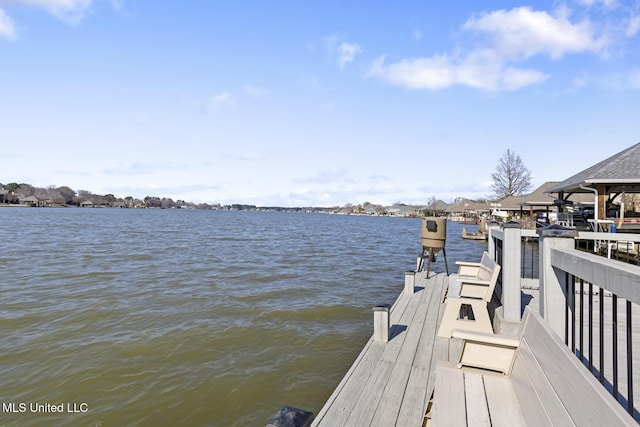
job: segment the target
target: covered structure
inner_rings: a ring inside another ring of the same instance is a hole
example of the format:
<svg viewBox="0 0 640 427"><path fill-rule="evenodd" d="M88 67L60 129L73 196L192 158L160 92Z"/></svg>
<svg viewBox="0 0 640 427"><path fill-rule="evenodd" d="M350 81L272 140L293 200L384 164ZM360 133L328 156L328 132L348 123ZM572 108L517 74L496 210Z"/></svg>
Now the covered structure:
<svg viewBox="0 0 640 427"><path fill-rule="evenodd" d="M489 203L484 201L474 201L469 199L461 198L444 210L449 216L449 220L460 222L471 221L475 221L484 213L488 213L491 211L491 207Z"/></svg>
<svg viewBox="0 0 640 427"><path fill-rule="evenodd" d="M533 220L537 214L542 214L548 221L550 217L550 209L556 207L557 203L556 199L553 195L548 193L548 189L559 184L559 181L548 181L543 184L532 192L528 194L519 196L507 196L499 201L500 208L522 219L526 214ZM593 202L593 198L589 198L589 196L584 194L572 194L570 201L572 203L586 204L591 205Z"/></svg>
<svg viewBox="0 0 640 427"><path fill-rule="evenodd" d="M613 216L617 219L618 228L622 227L626 230L635 229L640 230L640 220L635 209L625 212L624 199L626 194L640 193L640 142L598 163L547 189L546 192L557 194L559 199L566 201L572 195L578 193L592 194L594 202L594 222L597 224ZM618 208L612 205L615 199L620 196L620 204Z"/></svg>

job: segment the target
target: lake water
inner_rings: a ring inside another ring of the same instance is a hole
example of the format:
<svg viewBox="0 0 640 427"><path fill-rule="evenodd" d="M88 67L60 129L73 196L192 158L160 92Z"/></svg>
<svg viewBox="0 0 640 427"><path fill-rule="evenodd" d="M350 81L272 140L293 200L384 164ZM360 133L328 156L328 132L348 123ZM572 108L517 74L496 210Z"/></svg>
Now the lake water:
<svg viewBox="0 0 640 427"><path fill-rule="evenodd" d="M1 426L262 426L285 404L317 413L372 334L372 305L394 302L403 288L404 272L415 268L415 260L420 251L420 219L344 216L306 213L152 210L0 208L0 380ZM487 243L461 240L462 225L448 223L447 255L449 268L453 272L456 260L478 260ZM431 270L444 271L442 253Z"/></svg>

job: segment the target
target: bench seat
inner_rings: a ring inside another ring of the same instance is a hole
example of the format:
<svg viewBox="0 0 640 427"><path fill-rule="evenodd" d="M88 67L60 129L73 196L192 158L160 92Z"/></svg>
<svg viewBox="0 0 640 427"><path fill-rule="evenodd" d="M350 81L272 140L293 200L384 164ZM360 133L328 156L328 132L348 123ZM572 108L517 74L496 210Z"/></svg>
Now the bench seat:
<svg viewBox="0 0 640 427"><path fill-rule="evenodd" d="M431 426L475 426L479 425L538 426L544 425L565 426L594 426L598 425L635 426L636 422L569 350L538 314L526 308L519 337L491 336L464 331L453 331L456 335L464 340L459 364L442 364L437 367ZM486 355L479 347L469 352L467 346L481 347L484 341L489 348L493 347L507 351L500 357L509 358L506 364L487 368Z"/></svg>
<svg viewBox="0 0 640 427"><path fill-rule="evenodd" d="M442 338L450 338L452 329L465 329L482 332L492 333L493 330L487 306L492 297L501 267L491 258L485 250L480 263L464 262L456 262L459 266L458 274L450 275L447 297L445 300L446 306L442 322L437 335Z"/></svg>

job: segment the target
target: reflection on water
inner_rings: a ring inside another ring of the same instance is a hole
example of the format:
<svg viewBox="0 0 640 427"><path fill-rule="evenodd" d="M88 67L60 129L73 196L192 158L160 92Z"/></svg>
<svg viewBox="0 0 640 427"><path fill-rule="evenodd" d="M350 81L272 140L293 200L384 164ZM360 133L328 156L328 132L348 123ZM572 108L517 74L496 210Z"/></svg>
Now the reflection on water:
<svg viewBox="0 0 640 427"><path fill-rule="evenodd" d="M0 400L3 405L3 426L86 425L262 425L285 404L317 412L371 335L371 306L383 302L392 303L403 288L404 271L413 269L420 250L420 221L412 219L293 213L156 210L0 208L0 328ZM447 260L451 271L457 259L477 260L487 244L483 242L461 240L460 225L448 224ZM445 271L441 256L431 270ZM33 404L49 411L31 411Z"/></svg>

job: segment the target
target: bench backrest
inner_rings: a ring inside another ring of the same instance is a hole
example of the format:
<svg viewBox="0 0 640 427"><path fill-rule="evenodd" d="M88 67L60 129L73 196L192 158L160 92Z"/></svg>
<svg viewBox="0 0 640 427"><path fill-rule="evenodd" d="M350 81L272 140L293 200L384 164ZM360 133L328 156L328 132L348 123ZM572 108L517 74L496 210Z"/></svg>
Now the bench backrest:
<svg viewBox="0 0 640 427"><path fill-rule="evenodd" d="M520 345L517 351L511 372L512 384L524 416L530 425L637 425L633 419L596 379L550 328L539 315L527 309L523 327Z"/></svg>
<svg viewBox="0 0 640 427"><path fill-rule="evenodd" d="M492 270L495 265L496 265L495 261L491 259L487 251L483 251L483 254L480 263L481 267L483 267L488 270Z"/></svg>
<svg viewBox="0 0 640 427"><path fill-rule="evenodd" d="M459 296L463 297L483 299L487 303L491 301L501 267L495 261L491 259L486 251L484 251L480 264L477 268L477 273L475 273L475 278L488 282L490 286L474 284L471 282L465 282L462 280L462 286L459 291Z"/></svg>

